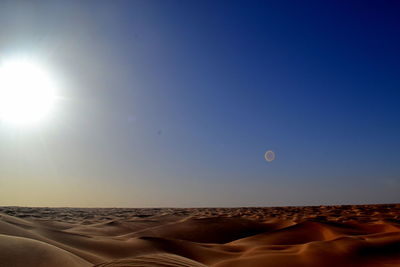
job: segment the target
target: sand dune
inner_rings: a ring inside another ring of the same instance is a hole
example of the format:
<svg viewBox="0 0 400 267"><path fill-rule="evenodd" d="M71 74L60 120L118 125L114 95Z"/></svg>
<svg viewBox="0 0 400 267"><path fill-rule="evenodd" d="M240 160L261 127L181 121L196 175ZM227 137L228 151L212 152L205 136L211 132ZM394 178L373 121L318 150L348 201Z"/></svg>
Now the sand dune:
<svg viewBox="0 0 400 267"><path fill-rule="evenodd" d="M160 253L155 254L151 254L140 256L130 259L118 260L101 264L95 266L100 267L119 267L130 266L145 267L149 266L160 267L172 266L189 267L205 267L207 266L183 257L172 254Z"/></svg>
<svg viewBox="0 0 400 267"><path fill-rule="evenodd" d="M273 208L240 208L166 209L89 209L0 207L0 266L129 266L187 266L198 267L202 266L225 267L245 266L249 267L302 266L378 266L400 266L400 205L365 205L358 206L281 207Z"/></svg>
<svg viewBox="0 0 400 267"><path fill-rule="evenodd" d="M68 267L81 266L91 266L91 264L79 257L57 247L43 242L27 238L4 235L0 235L0 263L4 266L57 266L61 267L64 266Z"/></svg>

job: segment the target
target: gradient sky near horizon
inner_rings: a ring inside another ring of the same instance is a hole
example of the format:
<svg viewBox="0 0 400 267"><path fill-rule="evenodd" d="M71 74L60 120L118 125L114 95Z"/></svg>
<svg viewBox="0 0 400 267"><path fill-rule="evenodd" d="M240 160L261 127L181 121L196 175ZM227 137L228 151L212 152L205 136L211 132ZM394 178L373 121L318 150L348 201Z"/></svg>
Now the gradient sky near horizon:
<svg viewBox="0 0 400 267"><path fill-rule="evenodd" d="M30 56L43 62L58 79L62 98L49 118L31 127L15 127L0 122L0 205L41 206L122 207L255 206L377 203L400 202L400 17L400 4L394 1L145 1L0 1L0 59L21 55ZM275 161L267 162L263 156L268 149L276 153Z"/></svg>

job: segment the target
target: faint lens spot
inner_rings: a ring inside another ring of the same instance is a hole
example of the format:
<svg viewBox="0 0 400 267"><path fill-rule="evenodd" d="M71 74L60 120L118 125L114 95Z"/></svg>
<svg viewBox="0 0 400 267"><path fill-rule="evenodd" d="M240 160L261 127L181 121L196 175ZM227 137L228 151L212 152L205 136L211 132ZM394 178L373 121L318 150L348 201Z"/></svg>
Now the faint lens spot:
<svg viewBox="0 0 400 267"><path fill-rule="evenodd" d="M274 160L275 160L275 154L272 150L269 150L265 153L265 157L266 161L270 162Z"/></svg>

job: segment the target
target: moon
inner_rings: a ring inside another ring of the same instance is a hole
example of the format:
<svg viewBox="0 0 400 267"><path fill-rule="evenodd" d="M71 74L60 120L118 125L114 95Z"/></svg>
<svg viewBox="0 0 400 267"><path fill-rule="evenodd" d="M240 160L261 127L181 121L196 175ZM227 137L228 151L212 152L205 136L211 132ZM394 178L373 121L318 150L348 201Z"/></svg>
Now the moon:
<svg viewBox="0 0 400 267"><path fill-rule="evenodd" d="M275 160L276 156L275 157L275 152L271 151L273 150L270 150L266 151L266 152L264 156L266 160L266 161L271 162L274 160Z"/></svg>
<svg viewBox="0 0 400 267"><path fill-rule="evenodd" d="M56 97L56 88L55 83L50 74L39 64L32 61L18 59L4 62L0 66L0 120L14 124L21 125L26 125L34 123L42 119L49 114L55 103Z"/></svg>

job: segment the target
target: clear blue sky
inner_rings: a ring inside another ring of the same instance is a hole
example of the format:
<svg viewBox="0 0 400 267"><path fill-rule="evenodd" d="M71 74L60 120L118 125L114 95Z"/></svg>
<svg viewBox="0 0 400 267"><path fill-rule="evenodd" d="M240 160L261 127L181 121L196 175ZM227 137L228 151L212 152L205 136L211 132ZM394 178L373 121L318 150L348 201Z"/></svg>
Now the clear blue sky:
<svg viewBox="0 0 400 267"><path fill-rule="evenodd" d="M400 4L394 1L145 1L4 1L0 2L0 58L26 53L44 61L62 81L62 100L50 120L35 129L16 129L0 123L0 205L76 206L253 206L400 202L400 104ZM277 160L267 163L263 154L269 149L275 150Z"/></svg>

